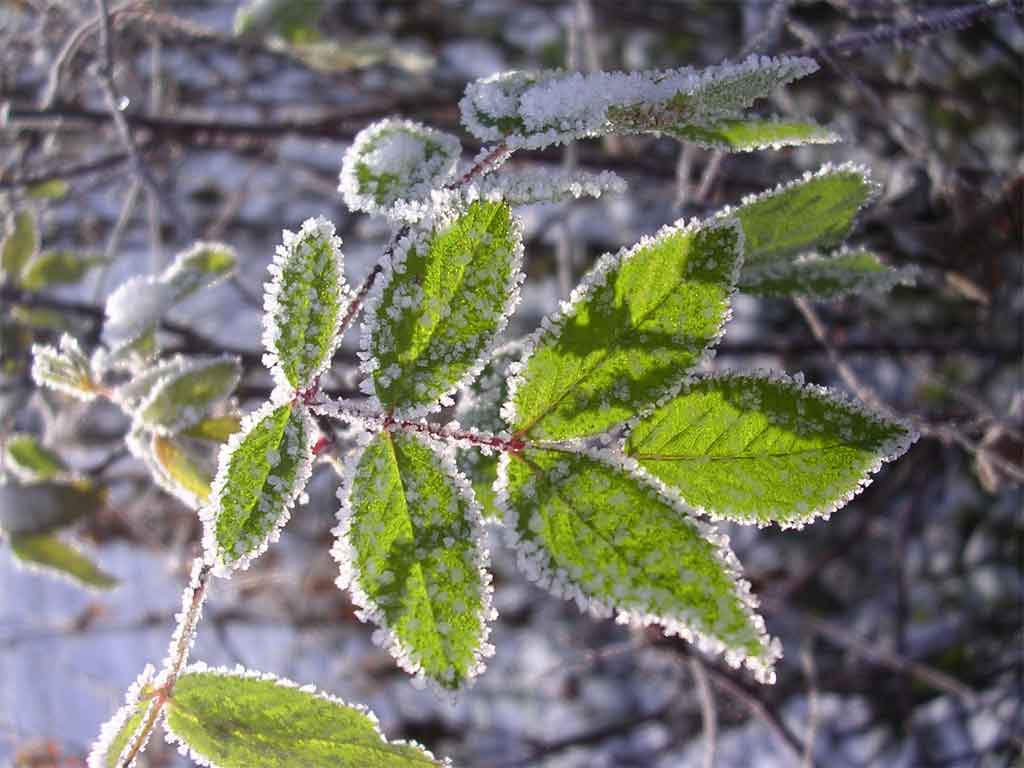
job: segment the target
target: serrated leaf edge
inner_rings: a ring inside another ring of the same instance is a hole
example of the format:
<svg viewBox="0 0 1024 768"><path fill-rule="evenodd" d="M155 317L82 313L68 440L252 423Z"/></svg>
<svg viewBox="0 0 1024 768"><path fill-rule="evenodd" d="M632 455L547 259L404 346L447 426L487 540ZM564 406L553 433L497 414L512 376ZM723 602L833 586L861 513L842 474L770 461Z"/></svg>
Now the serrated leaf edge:
<svg viewBox="0 0 1024 768"><path fill-rule="evenodd" d="M352 601L360 610L355 613L362 622L375 624L380 630L372 634L372 641L389 652L400 668L412 675L415 688L429 686L438 697L450 698L454 693L425 674L421 666L412 660L412 649L392 630L382 609L362 588L358 571L356 553L348 535L355 511L351 498L356 472L363 453L368 445L381 434L363 432L358 438L360 444L346 463L336 495L338 499L337 526L330 532L336 537L330 553L340 569L335 584L342 590L349 590ZM398 430L427 446L440 462L441 470L453 484L459 497L465 502L473 544L474 560L480 580L480 609L477 615L481 629L473 654L474 662L458 690L471 686L486 667L486 659L493 655L495 649L489 642L491 624L499 615L493 605L493 590L486 531L481 508L466 477L456 466L454 453L448 444L428 439L421 434Z"/></svg>

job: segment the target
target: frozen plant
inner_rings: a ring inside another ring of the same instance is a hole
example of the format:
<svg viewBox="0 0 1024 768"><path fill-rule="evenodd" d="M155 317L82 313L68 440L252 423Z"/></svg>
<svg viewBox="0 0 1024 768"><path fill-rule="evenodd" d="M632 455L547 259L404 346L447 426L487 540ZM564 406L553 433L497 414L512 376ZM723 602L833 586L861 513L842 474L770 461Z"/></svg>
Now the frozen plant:
<svg viewBox="0 0 1024 768"><path fill-rule="evenodd" d="M241 419L221 405L239 380L236 360L160 358L154 329L164 309L230 268L223 247L202 243L159 277L140 280L110 297L107 348L87 358L72 341L37 351L37 380L83 398L107 396L135 417L129 444L161 484L197 510L204 527L203 543L165 663L139 678L121 711L105 726L89 762L93 768L131 765L161 717L169 738L201 764L224 766L444 765L418 745L384 740L367 711L265 674L187 664L210 579L243 570L278 538L319 457L329 458L341 476L334 557L363 619L377 624L374 636L420 684L456 692L484 670L494 610L484 525L501 526L526 578L598 618L659 627L771 684L782 647L770 636L737 559L714 521L797 528L837 511L916 438L911 426L796 376L762 371L709 376L701 371L725 332L734 292L818 298L887 289L911 276L886 266L870 251L844 247L858 213L877 193L864 168L827 165L702 220L678 221L597 262L571 296L525 340L498 344L523 282L523 234L514 206L624 190L614 174L507 172L502 167L512 152L613 133L657 133L719 149L742 151L838 140L834 132L802 119L754 117L746 112L756 100L817 68L811 59L752 57L738 65L644 73L507 73L472 83L461 103L464 126L487 145L460 176L458 138L412 122L389 119L365 128L344 157L339 189L351 209L391 218L395 234L363 285L353 290L345 279L341 241L322 216L284 233L266 283L263 344L276 387L268 401ZM332 399L319 386L342 336L360 318L362 398ZM336 421L359 433L357 448L341 463L323 426ZM152 311L124 299L137 292L155 297ZM441 423L430 416L450 405L460 421ZM131 377L116 387L106 380L125 368Z"/></svg>

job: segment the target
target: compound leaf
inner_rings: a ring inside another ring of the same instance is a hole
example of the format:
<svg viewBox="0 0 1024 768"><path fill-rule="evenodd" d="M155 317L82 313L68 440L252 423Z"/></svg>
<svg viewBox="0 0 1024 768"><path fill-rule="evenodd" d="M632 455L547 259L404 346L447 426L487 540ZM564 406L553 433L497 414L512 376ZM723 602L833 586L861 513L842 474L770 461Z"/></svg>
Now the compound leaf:
<svg viewBox="0 0 1024 768"><path fill-rule="evenodd" d="M383 406L413 416L437 407L439 401L446 402L461 382L473 377L482 366L487 352L518 299L522 247L521 230L507 203L476 201L452 221L433 230L429 235L405 237L395 248L384 287L368 314L371 325L368 351L364 353L363 371L372 373L373 389Z"/></svg>
<svg viewBox="0 0 1024 768"><path fill-rule="evenodd" d="M233 272L237 263L237 256L233 248L223 243L200 241L176 256L174 261L160 274L159 281L170 288L173 302L181 301L201 289L212 286Z"/></svg>
<svg viewBox="0 0 1024 768"><path fill-rule="evenodd" d="M865 486L882 463L903 454L913 439L912 430L903 423L878 415L825 389L781 376L721 375L687 381L680 393L632 426L624 451L689 505L712 516L744 523L778 523L784 527L799 526L842 507Z"/></svg>
<svg viewBox="0 0 1024 768"><path fill-rule="evenodd" d="M203 419L192 426L182 431L182 436L191 438L219 443L227 442L231 435L240 429L241 420L239 416L231 414L223 416L214 416Z"/></svg>
<svg viewBox="0 0 1024 768"><path fill-rule="evenodd" d="M443 458L420 438L407 433L383 431L372 439L359 459L341 514L342 522L334 554L343 571L339 583L351 586L354 601L363 608L360 617L374 621L389 632L388 646L400 665L411 673L419 673L444 687L455 689L482 670L482 657L489 654L487 620L491 618L489 577L479 526L479 511L467 484L449 460Z"/></svg>
<svg viewBox="0 0 1024 768"><path fill-rule="evenodd" d="M768 296L804 296L817 299L832 299L858 293L887 291L900 284L914 284L915 270L908 268L897 269L883 264L877 255L865 249L844 250L827 255L805 254L791 261L769 262L742 271L739 287L745 292Z"/></svg>
<svg viewBox="0 0 1024 768"><path fill-rule="evenodd" d="M529 340L530 351L511 387L511 396L504 412L517 433L539 439L556 440L596 434L626 420L670 390L720 339L742 257L742 235L735 221L721 219L688 226L672 225L628 250L603 256L568 303Z"/></svg>
<svg viewBox="0 0 1024 768"><path fill-rule="evenodd" d="M307 389L329 365L338 341L343 311L350 301L349 291L344 278L341 244L333 225L323 217L306 219L298 233L284 231L283 244L278 247L274 261L269 268L271 279L267 284L264 298L263 343L268 352L264 359L278 381L293 390Z"/></svg>
<svg viewBox="0 0 1024 768"><path fill-rule="evenodd" d="M118 580L98 567L87 557L74 547L61 541L56 535L45 534L11 534L10 541L12 554L19 562L52 574L67 578L80 585L100 589L108 589L116 586Z"/></svg>
<svg viewBox="0 0 1024 768"><path fill-rule="evenodd" d="M378 729L376 717L368 710L304 686L266 674L237 668L233 671L209 668L202 664L194 664L179 677L166 707L166 724L171 740L187 748L195 762L219 768L369 768L422 768L446 765L418 744L402 741L388 742Z"/></svg>
<svg viewBox="0 0 1024 768"><path fill-rule="evenodd" d="M290 515L290 509L305 487L311 470L314 424L303 406L291 403L278 404L271 401L243 419L241 429L222 447L208 505L200 513L204 523L204 545L207 561L213 563L217 575L227 575L235 568L244 569L276 539Z"/></svg>
<svg viewBox="0 0 1024 768"><path fill-rule="evenodd" d="M227 397L235 388L242 374L241 362L235 357L220 357L206 360L191 360L174 370L169 371L154 383L148 394L138 407L138 417L145 426L164 434L173 434L197 423L205 416L211 406Z"/></svg>
<svg viewBox="0 0 1024 768"><path fill-rule="evenodd" d="M48 533L63 527L80 518L90 516L102 507L106 498L106 490L85 479L72 482L59 482L49 481L20 484L12 483L0 484L0 530L11 535Z"/></svg>
<svg viewBox="0 0 1024 768"><path fill-rule="evenodd" d="M526 448L520 455L503 455L499 470L499 505L505 509L505 522L518 550L518 562L527 578L598 616L610 616L617 610L620 622L661 625L667 632L697 643L702 650L720 653L734 666L744 661L763 682L772 680L771 666L779 654L777 645L769 640L762 620L754 612L748 584L740 578L739 566L725 539L612 459L558 451Z"/></svg>
<svg viewBox="0 0 1024 768"><path fill-rule="evenodd" d="M148 664L126 693L125 702L111 718L103 724L99 735L93 745L87 760L88 768L120 768L120 757L142 724L149 708L153 703L153 690L152 685L155 669ZM139 753L146 746L142 743Z"/></svg>
<svg viewBox="0 0 1024 768"><path fill-rule="evenodd" d="M152 457L164 475L163 479L175 487L174 494L193 507L197 507L209 498L213 476L212 468L208 466L200 452L193 450L184 440L154 434L151 444Z"/></svg>

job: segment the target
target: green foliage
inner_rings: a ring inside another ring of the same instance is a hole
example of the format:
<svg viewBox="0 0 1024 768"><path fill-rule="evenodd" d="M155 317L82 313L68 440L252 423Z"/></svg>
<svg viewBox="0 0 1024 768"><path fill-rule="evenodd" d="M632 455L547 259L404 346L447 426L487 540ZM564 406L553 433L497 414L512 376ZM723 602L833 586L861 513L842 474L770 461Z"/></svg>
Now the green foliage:
<svg viewBox="0 0 1024 768"><path fill-rule="evenodd" d="M670 390L719 341L742 256L742 234L732 219L685 227L671 226L632 248L603 258L575 293L572 302L535 336L521 373L511 388L509 419L516 433L537 439L556 440L597 434L626 420Z"/></svg>
<svg viewBox="0 0 1024 768"><path fill-rule="evenodd" d="M335 554L345 569L349 567L355 601L364 607L366 616L391 631L390 650L408 671L421 673L444 687L457 688L481 669L480 656L487 650L485 621L489 618L489 578L484 569L484 555L478 531L479 512L451 466L417 436L388 431L380 432L364 450L355 471L348 502L351 512Z"/></svg>
<svg viewBox="0 0 1024 768"><path fill-rule="evenodd" d="M70 185L65 181L61 179L50 179L52 180L37 183L27 188L26 192L31 198L56 200L64 198L70 189Z"/></svg>
<svg viewBox="0 0 1024 768"><path fill-rule="evenodd" d="M34 256L25 264L20 281L23 287L30 290L39 290L55 285L78 283L92 268L104 263L104 258L97 256L93 256L63 251L45 251Z"/></svg>
<svg viewBox="0 0 1024 768"><path fill-rule="evenodd" d="M79 480L74 482L52 481L32 482L24 484L9 483L0 485L0 530L10 535L48 533L61 528L81 518L93 515L103 506L106 494L102 486L98 486L87 480Z"/></svg>
<svg viewBox="0 0 1024 768"><path fill-rule="evenodd" d="M329 364L336 346L343 311L348 302L348 289L343 276L343 260L340 240L334 235L334 226L322 218L307 220L297 234L286 232L270 270L273 277L266 287L263 342L268 351L268 365L272 365L276 379L293 390L308 388Z"/></svg>
<svg viewBox="0 0 1024 768"><path fill-rule="evenodd" d="M366 710L290 682L255 673L208 669L200 664L179 677L166 710L166 726L173 739L187 747L197 762L219 768L369 768L418 768L443 765L428 752L414 743L386 741L377 728L376 718Z"/></svg>
<svg viewBox="0 0 1024 768"><path fill-rule="evenodd" d="M644 482L615 464L582 454L528 448L519 455L503 459L499 473L499 503L506 508L506 523L514 532L527 577L599 615L611 615L613 609L633 621L658 624L712 651L726 649L731 660L745 659L758 674L767 678L777 652L767 639L761 619L754 614L734 556L707 529Z"/></svg>
<svg viewBox="0 0 1024 768"><path fill-rule="evenodd" d="M172 434L196 424L206 415L211 406L229 396L239 381L242 371L238 358L221 357L210 359L189 361L177 369L164 375L156 382L138 408L138 417L145 426L167 434Z"/></svg>
<svg viewBox="0 0 1024 768"><path fill-rule="evenodd" d="M39 246L39 236L35 218L30 211L21 211L8 217L5 236L0 247L0 274L6 282L18 282L21 276L23 268L35 254Z"/></svg>
<svg viewBox="0 0 1024 768"><path fill-rule="evenodd" d="M448 396L459 383L482 365L481 357L503 327L518 297L519 270L522 248L521 231L507 204L477 200L452 221L431 231L429 235L409 237L396 247L390 266L390 277L372 311L372 331L369 347L375 367L363 368L372 372L374 391L384 407L407 413L422 412Z"/></svg>
<svg viewBox="0 0 1024 768"><path fill-rule="evenodd" d="M200 502L205 502L209 497L214 473L208 469L202 455L181 438L165 437L161 435L154 435L151 444L152 455L168 482L179 487L184 494L193 496Z"/></svg>
<svg viewBox="0 0 1024 768"><path fill-rule="evenodd" d="M691 142L706 148L737 152L815 143L834 143L840 140L835 132L809 121L776 119L772 120L758 119L725 120L711 125L683 124L664 128L663 132L680 140Z"/></svg>
<svg viewBox="0 0 1024 768"><path fill-rule="evenodd" d="M10 435L5 441L5 466L26 482L54 480L67 474L68 468L59 455L42 445L34 435L23 433Z"/></svg>
<svg viewBox="0 0 1024 768"><path fill-rule="evenodd" d="M18 562L67 578L80 585L100 589L110 589L118 584L118 580L100 568L78 550L54 535L45 534L12 534L10 540L12 553Z"/></svg>
<svg viewBox="0 0 1024 768"><path fill-rule="evenodd" d="M646 470L676 491L684 503L714 517L749 523L798 526L841 507L867 483L870 474L905 451L912 437L908 426L874 413L825 390L779 376L724 375L687 381L680 393L632 426L624 450Z"/></svg>
<svg viewBox="0 0 1024 768"><path fill-rule="evenodd" d="M865 249L839 250L825 257L815 253L805 254L791 261L771 262L743 270L739 286L746 292L768 296L803 296L819 299L830 299L856 293L883 292L899 284L913 284L915 271L909 268L897 269L884 265L876 254Z"/></svg>

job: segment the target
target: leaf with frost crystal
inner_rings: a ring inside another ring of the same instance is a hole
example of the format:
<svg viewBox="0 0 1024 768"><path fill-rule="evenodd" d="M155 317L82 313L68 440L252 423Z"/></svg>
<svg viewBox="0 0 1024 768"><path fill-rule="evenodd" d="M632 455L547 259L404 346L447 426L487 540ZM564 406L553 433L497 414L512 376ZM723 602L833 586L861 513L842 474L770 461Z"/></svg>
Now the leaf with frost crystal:
<svg viewBox="0 0 1024 768"><path fill-rule="evenodd" d="M850 234L859 211L871 201L878 189L864 168L853 164L845 164L838 166L826 165L818 171L765 192L746 198L739 207L724 214L739 219L745 235L745 269L766 263L789 260L802 253L814 250L829 250L841 244Z"/></svg>
<svg viewBox="0 0 1024 768"><path fill-rule="evenodd" d="M839 251L829 255L805 254L792 261L770 262L741 272L740 287L744 292L769 296L803 296L819 299L831 299L859 293L889 291L897 285L914 285L916 270L909 268L893 268L882 263L877 255L865 249Z"/></svg>
<svg viewBox="0 0 1024 768"><path fill-rule="evenodd" d="M389 649L406 671L421 674L447 688L455 689L482 670L482 658L489 654L487 621L491 618L489 578L479 524L479 510L466 483L453 466L416 435L386 431L377 435L366 447L355 468L341 512L342 524L334 553L343 570L338 585L349 584L355 602L363 608L361 618L372 620L389 632Z"/></svg>
<svg viewBox="0 0 1024 768"><path fill-rule="evenodd" d="M705 148L736 152L812 144L830 144L842 140L836 132L810 121L776 119L772 120L758 119L735 119L709 125L683 124L663 128L661 132L683 141L687 141Z"/></svg>
<svg viewBox="0 0 1024 768"><path fill-rule="evenodd" d="M35 218L30 212L24 211L10 216L7 223L7 231L0 247L0 273L5 281L18 283L24 267L38 250L39 238Z"/></svg>
<svg viewBox="0 0 1024 768"><path fill-rule="evenodd" d="M21 277L21 284L28 290L39 290L53 285L64 284L74 284L80 281L89 270L106 262L102 257L85 255L63 251L46 251L35 256L25 264Z"/></svg>
<svg viewBox="0 0 1024 768"><path fill-rule="evenodd" d="M448 765L415 743L402 741L388 742L379 730L375 716L368 710L293 682L237 667L234 671L211 669L199 663L187 669L177 681L166 707L166 723L169 738L186 748L196 763L224 768L425 768Z"/></svg>
<svg viewBox="0 0 1024 768"><path fill-rule="evenodd" d="M196 450L184 440L154 434L151 444L152 456L167 481L180 489L175 494L184 500L192 507L197 507L209 498L214 472L202 452Z"/></svg>
<svg viewBox="0 0 1024 768"><path fill-rule="evenodd" d="M207 561L213 563L217 574L226 576L235 568L245 568L275 540L290 515L290 509L305 487L311 469L314 426L305 408L298 404L269 402L243 420L241 429L222 447L208 505L200 513L204 523L204 545Z"/></svg>
<svg viewBox="0 0 1024 768"><path fill-rule="evenodd" d="M499 505L505 509L505 521L518 552L518 564L530 580L602 617L617 611L621 622L657 624L711 652L722 653L734 667L742 661L765 683L773 678L771 667L780 651L766 635L763 620L754 613L748 584L740 577L739 566L725 539L628 470L594 456L527 448L518 456L503 455L499 471Z"/></svg>
<svg viewBox="0 0 1024 768"><path fill-rule="evenodd" d="M152 701L152 686L155 670L152 665L148 665L126 692L125 703L109 720L104 723L87 759L88 768L119 768L119 759L140 726Z"/></svg>
<svg viewBox="0 0 1024 768"><path fill-rule="evenodd" d="M453 220L426 235L404 238L395 248L383 288L368 312L368 354L364 353L363 371L372 372L373 388L382 405L410 416L425 412L448 398L462 381L473 377L518 300L523 238L519 224L505 203L476 201Z"/></svg>
<svg viewBox="0 0 1024 768"><path fill-rule="evenodd" d="M734 220L713 220L688 226L672 225L628 250L605 255L552 321L546 320L529 342L530 351L513 383L505 414L516 432L536 439L557 440L594 435L628 419L670 390L720 339L742 257L742 233Z"/></svg>
<svg viewBox="0 0 1024 768"><path fill-rule="evenodd" d="M272 368L276 380L294 390L308 389L329 365L339 339L339 330L343 312L351 299L343 274L343 259L340 240L335 234L335 227L323 217L306 219L298 233L285 230L282 245L277 248L275 259L269 268L271 279L267 284L264 297L263 344L268 351L263 362Z"/></svg>
<svg viewBox="0 0 1024 768"><path fill-rule="evenodd" d="M512 205L523 205L541 202L558 202L569 198L578 199L585 196L599 198L606 193L623 193L626 189L626 182L616 174L606 171L595 173L584 171L568 171L554 172L536 169L528 170L510 170L488 175L466 187L466 193L485 200L502 200Z"/></svg>
<svg viewBox="0 0 1024 768"><path fill-rule="evenodd" d="M46 199L55 200L64 198L68 193L70 186L67 182L61 179L50 179L52 180L37 183L28 187L26 191L29 196L36 199Z"/></svg>
<svg viewBox="0 0 1024 768"><path fill-rule="evenodd" d="M22 480L28 482L52 480L68 474L68 468L59 455L42 445L38 438L29 433L12 434L6 441L6 467Z"/></svg>
<svg viewBox="0 0 1024 768"><path fill-rule="evenodd" d="M118 579L105 572L77 549L51 534L12 534L10 538L11 550L17 561L32 568L37 568L46 573L66 578L80 585L100 589L109 589L119 584Z"/></svg>
<svg viewBox="0 0 1024 768"><path fill-rule="evenodd" d="M227 442L231 435L239 430L241 421L238 415L230 415L209 417L182 431L182 436L202 440L220 443Z"/></svg>
<svg viewBox="0 0 1024 768"><path fill-rule="evenodd" d="M914 436L909 426L875 413L830 391L781 376L721 375L689 381L682 392L633 425L623 450L688 504L714 517L745 523L778 523L784 527L799 526L842 507L868 483L871 474L906 451Z"/></svg>
<svg viewBox="0 0 1024 768"><path fill-rule="evenodd" d="M87 402L95 398L102 388L94 379L89 361L82 352L76 339L68 334L63 334L59 343L59 350L49 345L35 344L32 348L33 359L32 376L37 385L51 388L80 400Z"/></svg>
<svg viewBox="0 0 1024 768"><path fill-rule="evenodd" d="M199 290L213 285L233 272L237 263L237 257L233 248L223 243L201 241L177 255L175 259L159 277L160 282L170 287L175 301L180 301Z"/></svg>
<svg viewBox="0 0 1024 768"><path fill-rule="evenodd" d="M78 480L70 483L47 481L22 484L10 483L0 484L0 530L10 535L46 533L59 529L80 518L94 515L103 505L106 498L106 489L87 480Z"/></svg>
<svg viewBox="0 0 1024 768"><path fill-rule="evenodd" d="M453 178L462 147L456 137L409 120L386 119L372 124L358 133L343 159L339 188L349 209L374 213L385 212L400 200L416 200L424 198Z"/></svg>
<svg viewBox="0 0 1024 768"><path fill-rule="evenodd" d="M739 64L727 64L698 71L688 67L668 71L573 73L551 71L536 73L511 72L470 83L460 104L463 123L472 134L485 141L504 139L509 146L535 149L559 142L614 133L662 132L675 125L718 125L735 118L756 101L792 81L816 71L817 65L812 59L787 57L761 57L754 55Z"/></svg>
<svg viewBox="0 0 1024 768"><path fill-rule="evenodd" d="M139 406L138 417L144 425L163 434L173 434L197 423L205 416L211 406L225 398L233 392L241 376L242 370L239 360L233 357L222 357L205 360L192 360L179 369L167 374L157 382Z"/></svg>

